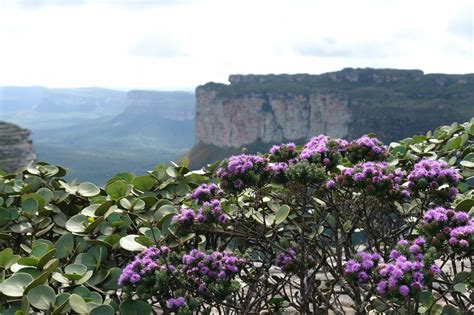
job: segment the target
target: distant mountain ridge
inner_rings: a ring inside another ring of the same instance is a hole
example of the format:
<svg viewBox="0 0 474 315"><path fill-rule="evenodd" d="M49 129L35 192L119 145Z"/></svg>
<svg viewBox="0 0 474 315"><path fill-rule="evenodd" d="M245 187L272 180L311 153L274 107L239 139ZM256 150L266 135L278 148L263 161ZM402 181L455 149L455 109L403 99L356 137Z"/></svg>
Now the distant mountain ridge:
<svg viewBox="0 0 474 315"><path fill-rule="evenodd" d="M128 169L139 174L155 167L156 163L179 159L194 143L194 134L195 98L192 92L173 92L134 90L127 92L96 88L52 89L40 87L0 87L0 119L15 122L32 130L33 143L39 159L59 164L69 169L70 179L77 178L84 181L92 181L100 184L118 172Z"/></svg>
<svg viewBox="0 0 474 315"><path fill-rule="evenodd" d="M291 141L302 143L313 136L322 133L335 137L354 138L369 132L374 132L383 140L387 142L398 140L413 134L422 134L439 125L448 124L454 121L465 121L474 116L474 74L457 75L439 74L425 74L419 70L377 69L366 68L362 69L347 68L339 71L316 75L304 74L286 75L230 75L229 80L230 84L208 83L196 88L196 144L189 154L192 167L199 167L231 153L239 152L244 146L251 152L266 150L271 144Z"/></svg>

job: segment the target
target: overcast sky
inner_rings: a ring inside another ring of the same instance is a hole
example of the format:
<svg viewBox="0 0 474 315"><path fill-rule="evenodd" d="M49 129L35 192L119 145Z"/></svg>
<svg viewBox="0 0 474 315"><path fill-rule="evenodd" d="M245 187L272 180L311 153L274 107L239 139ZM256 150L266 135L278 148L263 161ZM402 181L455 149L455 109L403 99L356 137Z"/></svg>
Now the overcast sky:
<svg viewBox="0 0 474 315"><path fill-rule="evenodd" d="M454 0L450 1L373 1L262 0L17 0L0 0L0 85L40 85L53 87L101 86L110 88L191 89L209 81L226 82L230 73L320 73L339 70L345 67L380 67L420 69L428 73L474 73L473 1Z"/></svg>

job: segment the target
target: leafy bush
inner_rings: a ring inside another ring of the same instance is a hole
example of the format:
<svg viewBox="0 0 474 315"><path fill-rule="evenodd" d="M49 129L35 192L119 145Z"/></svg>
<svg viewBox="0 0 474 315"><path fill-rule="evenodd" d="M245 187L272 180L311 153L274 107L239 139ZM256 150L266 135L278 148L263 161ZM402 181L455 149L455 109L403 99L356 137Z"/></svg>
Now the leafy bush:
<svg viewBox="0 0 474 315"><path fill-rule="evenodd" d="M149 314L158 310L180 314L220 312L245 314L266 311L274 313L292 310L305 314L333 312L339 314L377 312L444 314L466 314L474 311L473 292L474 275L471 269L474 246L474 222L472 218L474 175L474 121L460 125L443 126L424 136L416 136L385 146L370 135L352 142L321 136L313 138L303 147L287 144L273 147L268 154L235 156L200 171L191 171L184 165L158 166L143 177L123 172L110 179L103 189L91 183L66 183L64 168L43 163L30 165L14 174L0 174L0 225L1 311L5 314L27 314L31 312L94 314Z"/></svg>

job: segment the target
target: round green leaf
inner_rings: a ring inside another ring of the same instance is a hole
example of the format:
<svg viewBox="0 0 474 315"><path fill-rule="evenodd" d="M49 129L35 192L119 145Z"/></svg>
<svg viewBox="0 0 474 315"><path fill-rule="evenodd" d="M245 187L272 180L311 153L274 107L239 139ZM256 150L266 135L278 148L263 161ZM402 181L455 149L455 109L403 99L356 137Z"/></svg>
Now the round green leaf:
<svg viewBox="0 0 474 315"><path fill-rule="evenodd" d="M20 272L14 274L9 278L4 281L4 282L0 284L0 291L7 296L14 297L19 297L23 296L23 293L28 284L33 281L33 277L29 274Z"/></svg>
<svg viewBox="0 0 474 315"><path fill-rule="evenodd" d="M67 257L73 252L74 248L74 237L72 234L68 233L63 235L57 240L55 244L56 252L56 257L60 259L63 258Z"/></svg>
<svg viewBox="0 0 474 315"><path fill-rule="evenodd" d="M79 264L70 264L72 265L67 265L64 269L66 274L74 274L79 275L81 276L85 274L87 270L87 268L85 265Z"/></svg>
<svg viewBox="0 0 474 315"><path fill-rule="evenodd" d="M127 191L127 183L123 180L119 180L111 183L106 186L105 190L110 197L114 200L120 199L120 198L125 196Z"/></svg>
<svg viewBox="0 0 474 315"><path fill-rule="evenodd" d="M77 233L83 233L86 229L89 224L88 217L82 214L77 214L73 216L66 222L66 227L70 232Z"/></svg>
<svg viewBox="0 0 474 315"><path fill-rule="evenodd" d="M72 294L69 298L69 303L73 311L80 314L87 314L88 312L87 304L86 303L82 297L77 294Z"/></svg>
<svg viewBox="0 0 474 315"><path fill-rule="evenodd" d="M286 205L281 205L283 206L280 206L275 215L275 224L277 224L277 225L285 221L288 216L290 212L290 207Z"/></svg>
<svg viewBox="0 0 474 315"><path fill-rule="evenodd" d="M120 246L124 249L130 251L141 251L147 248L135 241L135 238L139 236L137 235L131 234L133 235L128 235L120 239Z"/></svg>
<svg viewBox="0 0 474 315"><path fill-rule="evenodd" d="M133 183L132 181L134 187L142 191L150 191L156 184L157 183L156 180L149 176L145 176L147 175L143 176L138 176L133 179Z"/></svg>
<svg viewBox="0 0 474 315"><path fill-rule="evenodd" d="M41 310L49 310L54 303L56 299L55 291L51 287L44 285L40 285L28 291L28 298L32 306Z"/></svg>
<svg viewBox="0 0 474 315"><path fill-rule="evenodd" d="M151 314L151 306L147 303L142 301L136 300L129 300L121 303L119 307L120 313L123 315L147 315Z"/></svg>
<svg viewBox="0 0 474 315"><path fill-rule="evenodd" d="M115 313L115 312L112 306L108 305L101 305L97 307L93 309L92 309L89 315L114 315Z"/></svg>
<svg viewBox="0 0 474 315"><path fill-rule="evenodd" d="M100 189L94 184L89 182L86 182L79 184L77 192L79 194L82 196L87 197L92 197L97 195L100 193Z"/></svg>

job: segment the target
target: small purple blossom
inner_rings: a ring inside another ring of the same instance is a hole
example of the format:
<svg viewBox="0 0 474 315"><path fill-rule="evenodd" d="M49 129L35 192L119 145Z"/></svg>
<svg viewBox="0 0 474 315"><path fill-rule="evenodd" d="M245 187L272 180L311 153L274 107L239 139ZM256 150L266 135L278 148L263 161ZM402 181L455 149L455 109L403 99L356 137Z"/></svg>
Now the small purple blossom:
<svg viewBox="0 0 474 315"><path fill-rule="evenodd" d="M175 298L171 298L167 300L166 304L167 308L175 310L180 308L186 305L186 301L184 297L179 297Z"/></svg>
<svg viewBox="0 0 474 315"><path fill-rule="evenodd" d="M223 195L223 191L215 184L214 183L208 184L204 184L199 185L196 189L195 188L191 194L191 198L195 200L200 204L204 203L204 202L219 198Z"/></svg>

